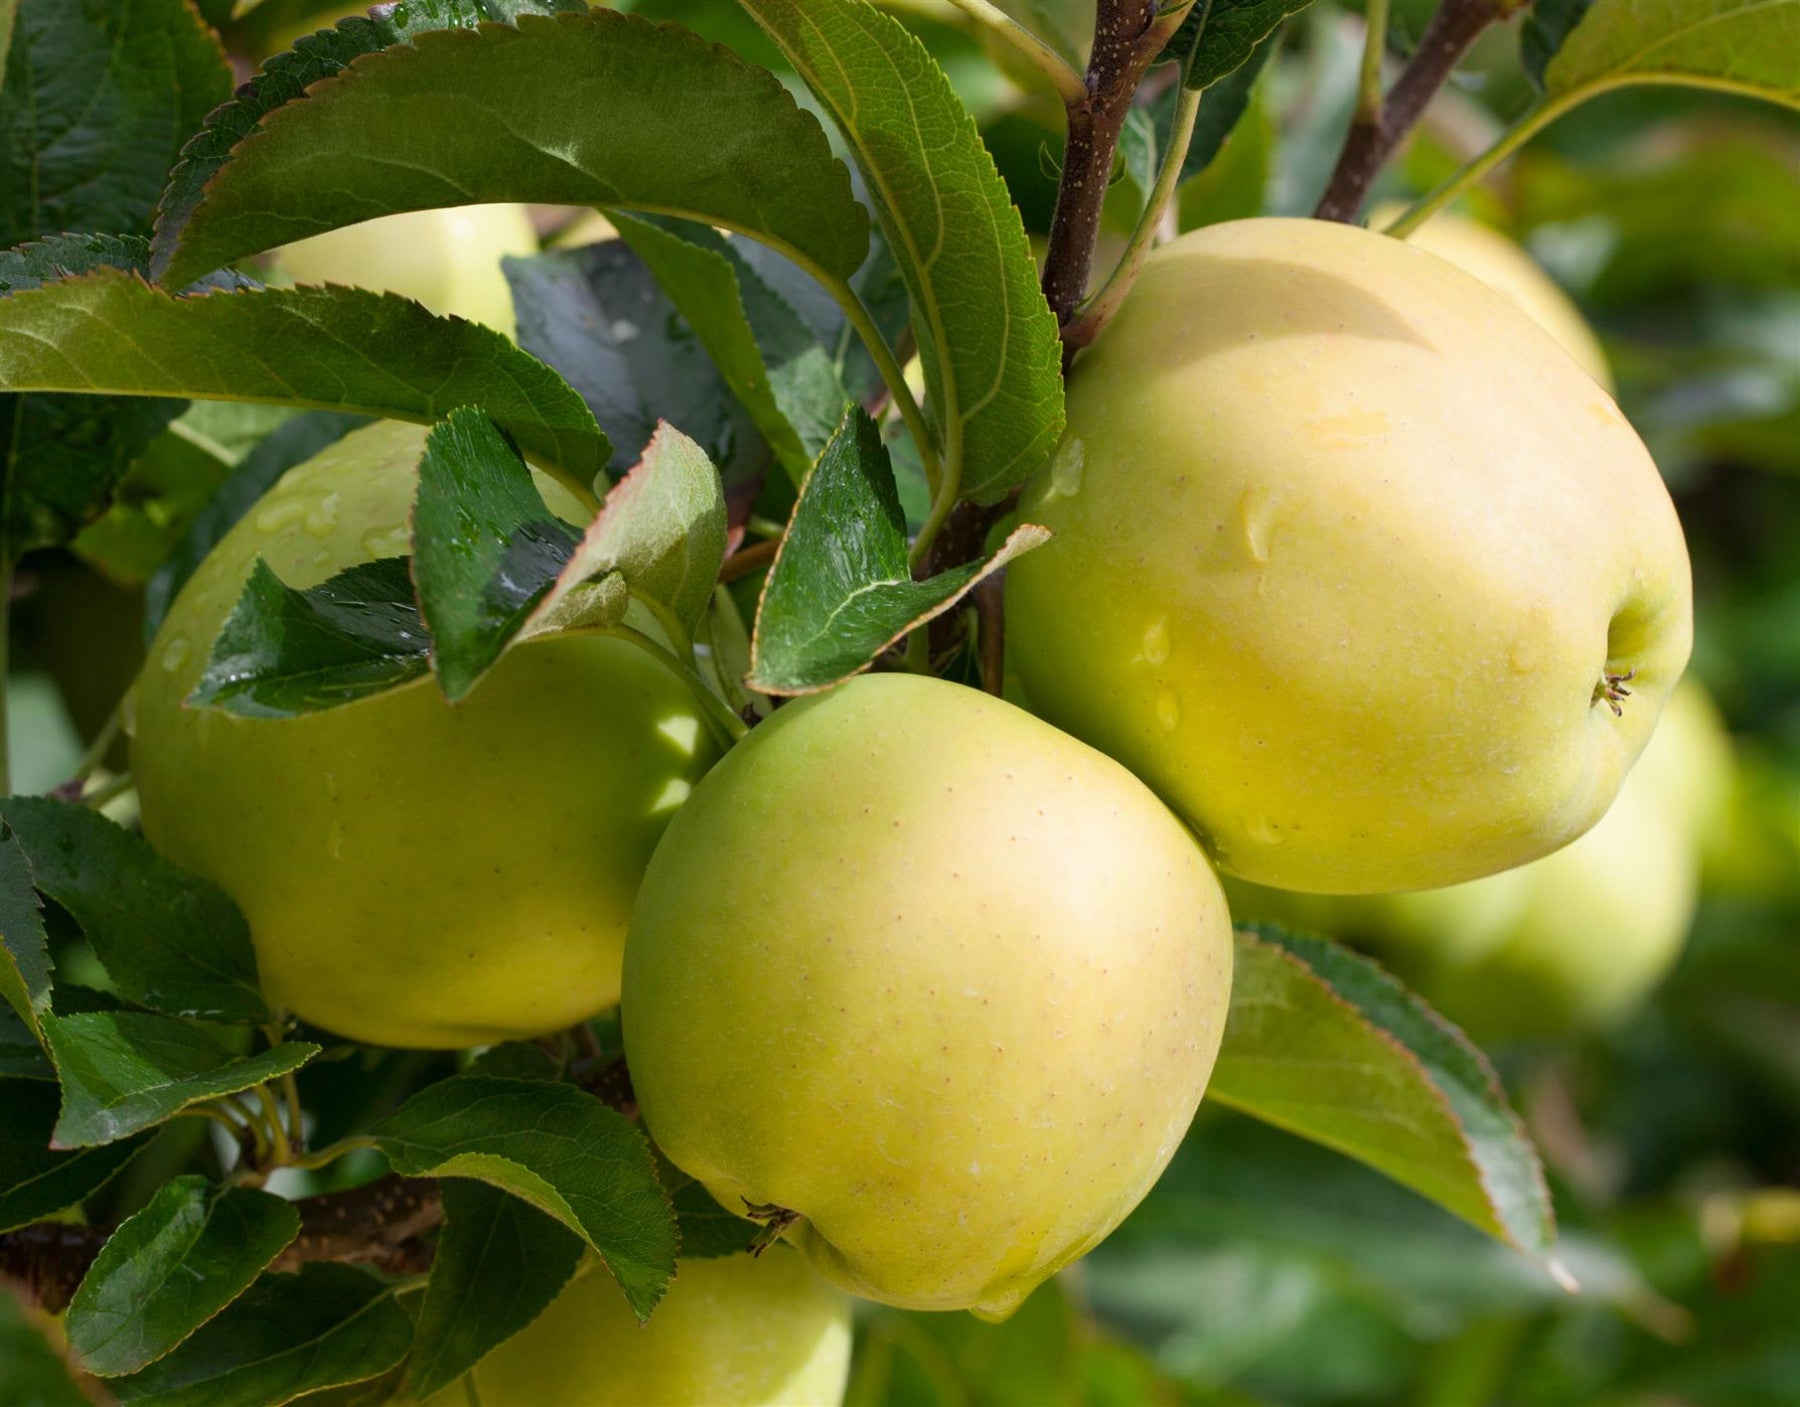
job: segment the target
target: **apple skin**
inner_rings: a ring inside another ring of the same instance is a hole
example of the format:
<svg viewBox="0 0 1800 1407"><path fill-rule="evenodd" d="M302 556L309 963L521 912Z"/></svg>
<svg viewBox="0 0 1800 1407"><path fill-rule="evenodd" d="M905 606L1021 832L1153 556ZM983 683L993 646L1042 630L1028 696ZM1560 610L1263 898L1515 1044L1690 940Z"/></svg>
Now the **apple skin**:
<svg viewBox="0 0 1800 1407"><path fill-rule="evenodd" d="M276 269L297 284L338 284L397 294L416 300L434 312L479 322L512 337L517 331L511 291L501 266L502 257L536 255L540 246L525 205L491 204L406 212L336 229L283 247L273 254Z"/></svg>
<svg viewBox="0 0 1800 1407"><path fill-rule="evenodd" d="M961 1309L1004 1318L1038 1284L1100 1241L1146 1193L1184 1135L1215 1061L1229 997L1233 943L1223 898L1203 852L1174 816L1119 765L1001 700L933 678L881 673L786 706L729 752L670 827L645 879L627 943L622 1014L635 1095L657 1145L728 1208L784 1207L801 1218L786 1232L828 1280L857 1295L912 1309Z"/></svg>
<svg viewBox="0 0 1800 1407"><path fill-rule="evenodd" d="M1710 699L1699 685L1685 680L1676 690L1614 804L1596 826L1561 851L1514 870L1448 888L1405 894L1339 897L1297 894L1228 882L1232 911L1242 920L1263 919L1350 939L1371 947L1445 1014L1480 1039L1539 1038L1616 1024L1639 1006L1678 958L1697 906L1702 848L1729 823L1733 760L1728 736Z"/></svg>
<svg viewBox="0 0 1800 1407"><path fill-rule="evenodd" d="M839 1407L846 1389L852 1341L850 1300L827 1284L793 1250L776 1245L757 1259L746 1255L681 1261L672 1287L647 1324L640 1326L610 1274L597 1265L571 1283L537 1321L485 1357L470 1374L477 1396L469 1396L460 1382L431 1397L427 1407L464 1407L465 1400L486 1407L804 1407Z"/></svg>
<svg viewBox="0 0 1800 1407"><path fill-rule="evenodd" d="M1614 388L1611 370L1598 338L1568 295L1523 248L1500 232L1467 217L1452 213L1440 213L1404 238L1407 244L1427 251L1459 267L1488 285L1542 326L1593 379L1611 394ZM1376 207L1370 216L1370 228L1380 230L1400 216L1406 207L1395 202Z"/></svg>
<svg viewBox="0 0 1800 1407"><path fill-rule="evenodd" d="M221 884L248 916L268 1000L334 1032L372 1044L451 1049L549 1033L615 1004L625 932L637 884L671 812L717 754L690 693L676 676L627 642L606 637L553 640L516 647L463 704L449 705L431 681L321 713L272 721L183 706L258 555L289 585L309 587L352 565L408 551L408 523L424 429L387 421L359 431L287 474L221 541L175 600L134 691L132 757L146 835L170 859ZM553 508L581 522L580 510L543 481Z"/></svg>
<svg viewBox="0 0 1800 1407"><path fill-rule="evenodd" d="M1026 490L1020 515L1057 535L1007 571L1008 644L1035 710L1131 767L1193 826L1223 869L1257 882L1303 892L1365 893L1438 887L1509 869L1565 845L1604 814L1686 662L1692 634L1690 573L1679 521L1649 455L1610 399L1539 326L1478 280L1431 254L1366 230L1320 221L1265 218L1205 227L1156 251L1119 315L1074 369L1065 444ZM1633 675L1617 716L1599 692L1607 675Z"/></svg>

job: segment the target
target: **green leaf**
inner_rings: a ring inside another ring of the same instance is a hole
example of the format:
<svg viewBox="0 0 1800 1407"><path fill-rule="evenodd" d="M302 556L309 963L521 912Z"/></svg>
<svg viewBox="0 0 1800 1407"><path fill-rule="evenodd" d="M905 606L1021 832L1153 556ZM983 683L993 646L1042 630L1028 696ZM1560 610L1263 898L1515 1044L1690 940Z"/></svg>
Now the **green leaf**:
<svg viewBox="0 0 1800 1407"><path fill-rule="evenodd" d="M1571 31L1585 16L1594 0L1535 0L1528 9L1520 29L1520 49L1522 66L1530 79L1541 90L1544 85L1544 71Z"/></svg>
<svg viewBox="0 0 1800 1407"><path fill-rule="evenodd" d="M553 1218L508 1193L477 1182L450 1178L441 1187L446 1219L419 1314L407 1388L421 1402L460 1377L490 1351L526 1327L546 1309L574 1274L584 1250L584 1241Z"/></svg>
<svg viewBox="0 0 1800 1407"><path fill-rule="evenodd" d="M397 1365L407 1355L413 1327L390 1287L372 1273L346 1264L316 1263L302 1266L297 1274L269 1274L165 1358L138 1373L109 1384L121 1404L154 1403L156 1407L277 1407L305 1394L375 1378Z"/></svg>
<svg viewBox="0 0 1800 1407"><path fill-rule="evenodd" d="M0 1288L0 1400L16 1407L92 1407L91 1399L77 1385L68 1366L22 1303L9 1292ZM5 5L0 2L0 58L3 54Z"/></svg>
<svg viewBox="0 0 1800 1407"><path fill-rule="evenodd" d="M1247 110L1258 79L1279 43L1279 27L1260 43L1243 63L1211 86L1202 98L1180 179L1184 184L1211 166ZM1172 126L1176 95L1172 88L1158 99L1155 106L1159 131L1168 132Z"/></svg>
<svg viewBox="0 0 1800 1407"><path fill-rule="evenodd" d="M0 1232L15 1230L79 1204L105 1185L142 1148L143 1138L72 1152L57 1151L50 1146L61 1100L55 1084L33 1079L0 1079Z"/></svg>
<svg viewBox="0 0 1800 1407"><path fill-rule="evenodd" d="M1313 0L1198 0L1161 56L1182 65L1184 85L1190 89L1206 89L1247 63L1260 45L1291 15L1305 9Z"/></svg>
<svg viewBox="0 0 1800 1407"><path fill-rule="evenodd" d="M457 319L441 318L402 298L339 287L221 291L175 298L124 272L101 270L0 298L0 383L11 389L233 400L359 413L432 424L460 405L481 405L535 462L578 489L586 487L610 458L610 448L583 402L562 379L493 330ZM130 340L117 335L119 326L133 329Z"/></svg>
<svg viewBox="0 0 1800 1407"><path fill-rule="evenodd" d="M713 1258L748 1252L767 1231L762 1225L739 1216L721 1206L699 1181L688 1181L672 1197L680 1234L680 1255L683 1260Z"/></svg>
<svg viewBox="0 0 1800 1407"><path fill-rule="evenodd" d="M104 1378L133 1373L167 1354L245 1291L300 1232L300 1216L288 1201L246 1186L218 1191L203 1177L189 1174L167 1182L144 1209L126 1220L107 1241L69 1304L66 1326L70 1345L84 1370Z"/></svg>
<svg viewBox="0 0 1800 1407"><path fill-rule="evenodd" d="M796 485L802 483L811 462L829 438L848 400L831 356L793 309L727 239L708 227L687 222L632 218L615 213L614 222L620 233L644 261L704 345L727 385L743 404Z"/></svg>
<svg viewBox="0 0 1800 1407"><path fill-rule="evenodd" d="M867 220L821 130L771 75L683 30L603 9L589 14L520 19L519 25L437 32L360 59L353 68L309 88L307 99L272 111L214 175L184 225L167 221L158 229L154 268L159 280L174 287L249 254L381 215L451 205L514 201L609 205L680 215L748 233L839 277L854 273L867 252Z"/></svg>
<svg viewBox="0 0 1800 1407"><path fill-rule="evenodd" d="M242 717L284 718L345 705L424 678L429 671L431 638L419 614L407 558L386 558L352 567L307 590L289 589L259 557L234 609L214 642L208 663L187 702L189 706L213 706Z"/></svg>
<svg viewBox="0 0 1800 1407"><path fill-rule="evenodd" d="M27 858L15 835L0 835L0 997L4 998L33 1036L41 1036L37 1016L50 1007L51 967L41 905Z"/></svg>
<svg viewBox="0 0 1800 1407"><path fill-rule="evenodd" d="M417 588L418 610L431 634L434 666L442 692L452 703L462 700L497 661L562 571L581 535L550 512L515 447L487 415L472 407L454 412L430 432L422 459L413 517L413 573ZM417 616L408 621L396 613L397 647L417 640Z"/></svg>
<svg viewBox="0 0 1800 1407"><path fill-rule="evenodd" d="M33 1026L28 1026L8 1007L0 1007L0 1079L15 1078L55 1081L55 1074Z"/></svg>
<svg viewBox="0 0 1800 1407"><path fill-rule="evenodd" d="M867 668L887 647L918 626L947 610L977 582L1023 552L1049 539L1046 529L1020 526L994 556L954 568L926 581L914 581L909 567L906 528L889 456L876 423L858 407L852 407L807 481L763 590L752 641L750 687L766 693L789 695L817 692Z"/></svg>
<svg viewBox="0 0 1800 1407"><path fill-rule="evenodd" d="M110 1144L168 1120L196 1103L246 1090L299 1068L322 1049L316 1045L289 1041L252 1056L239 1056L192 1022L142 1012L107 1011L43 1017L44 1034L61 1083L64 1104L53 1135L54 1146L64 1149Z"/></svg>
<svg viewBox="0 0 1800 1407"><path fill-rule="evenodd" d="M234 146L251 135L269 112L306 97L309 86L342 72L357 58L403 42L430 30L469 26L485 20L513 21L520 13L547 14L586 7L557 0L410 0L406 5L386 7L380 15L345 17L333 27L299 39L292 48L269 58L257 75L207 116L205 126L182 149L180 162L171 173L157 212L158 241L165 244L176 236L202 200L209 182L229 161Z"/></svg>
<svg viewBox="0 0 1800 1407"><path fill-rule="evenodd" d="M231 90L231 75L217 41L185 0L138 0L126 5L96 0L19 0L0 86L0 249L67 230L101 230L123 234L147 233L159 193L184 141Z"/></svg>
<svg viewBox="0 0 1800 1407"><path fill-rule="evenodd" d="M268 1020L268 1011L258 988L255 955L246 921L223 890L165 861L140 837L87 808L44 798L0 798L0 817L13 830L30 863L37 888L62 906L78 924L124 998L172 1015L252 1023Z"/></svg>
<svg viewBox="0 0 1800 1407"><path fill-rule="evenodd" d="M732 483L750 482L767 467L768 450L740 402L731 393L711 359L637 255L621 240L609 240L586 247L502 260L513 294L520 346L560 372L580 394L615 446L608 473L622 477L663 419L699 443Z"/></svg>
<svg viewBox="0 0 1800 1407"><path fill-rule="evenodd" d="M534 618L533 630L559 625L579 605L571 594L578 587L616 572L634 596L652 607L664 625L683 643L691 639L707 609L727 551L727 512L718 471L697 444L667 424L658 427L639 464L608 493L605 503Z"/></svg>
<svg viewBox="0 0 1800 1407"><path fill-rule="evenodd" d="M370 423L365 417L329 412L308 412L297 416L275 429L244 457L208 503L194 518L178 544L147 584L145 592L145 640L152 641L177 593L219 540L291 467L307 461L354 429Z"/></svg>
<svg viewBox="0 0 1800 1407"><path fill-rule="evenodd" d="M1609 0L1578 12L1566 4L1557 5L1527 37L1528 53L1538 66L1547 101L1561 111L1593 94L1633 83L1669 83L1722 89L1800 107L1800 0ZM1562 40L1548 59L1539 57L1554 45L1559 28Z"/></svg>
<svg viewBox="0 0 1800 1407"><path fill-rule="evenodd" d="M1231 1013L1207 1097L1365 1162L1523 1253L1547 1260L1553 1256L1557 1229L1537 1155L1483 1054L1461 1034L1370 960L1324 940L1261 928L1238 933Z"/></svg>
<svg viewBox="0 0 1800 1407"><path fill-rule="evenodd" d="M605 1260L640 1319L646 1319L663 1294L674 1271L678 1237L673 1212L657 1180L647 1140L630 1122L571 1084L461 1076L430 1085L370 1132L396 1171L407 1176L464 1177L486 1182L526 1201L580 1235Z"/></svg>
<svg viewBox="0 0 1800 1407"><path fill-rule="evenodd" d="M838 124L865 178L870 199L910 291L915 333L947 472L958 473L962 496L996 502L1046 460L1063 430L1063 391L1057 326L1040 289L1022 223L973 122L930 55L899 23L859 0L743 0Z"/></svg>

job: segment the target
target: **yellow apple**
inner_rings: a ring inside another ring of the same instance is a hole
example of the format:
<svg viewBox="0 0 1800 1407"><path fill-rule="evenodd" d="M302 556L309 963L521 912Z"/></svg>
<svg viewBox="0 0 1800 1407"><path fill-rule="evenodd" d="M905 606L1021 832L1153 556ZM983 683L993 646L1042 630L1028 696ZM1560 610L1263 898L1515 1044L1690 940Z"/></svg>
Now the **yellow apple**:
<svg viewBox="0 0 1800 1407"><path fill-rule="evenodd" d="M309 588L346 567L408 551L408 523L424 429L388 421L359 431L288 474L217 546L173 603L135 688L132 756L146 834L172 860L221 884L248 916L268 999L327 1029L372 1044L450 1048L539 1035L571 1025L617 1002L625 929L640 876L670 816L716 754L695 702L676 676L628 643L612 638L554 639L515 648L463 704L449 705L430 681L328 711L285 720L252 719L184 705L257 557L290 585ZM545 483L553 507L579 522L579 510Z"/></svg>
<svg viewBox="0 0 1800 1407"><path fill-rule="evenodd" d="M851 1348L850 1302L815 1274L801 1255L778 1245L755 1259L747 1255L682 1261L669 1292L646 1325L640 1326L610 1274L596 1267L574 1280L536 1321L484 1358L464 1380L431 1397L428 1407L739 1407L837 1407L844 1399Z"/></svg>
<svg viewBox="0 0 1800 1407"><path fill-rule="evenodd" d="M1229 920L1214 874L1190 833L1117 764L1007 703L938 679L881 673L784 707L730 752L672 824L648 871L627 941L622 1018L635 1090L648 1128L665 1153L728 1207L794 1221L786 1231L827 1278L850 1292L904 1307L1009 1314L1033 1287L1100 1241L1144 1195L1183 1137L1211 1070L1228 1002L1232 952Z"/></svg>
<svg viewBox="0 0 1800 1407"><path fill-rule="evenodd" d="M420 302L434 312L473 320L512 336L516 327L510 287L500 264L504 256L535 255L540 247L525 205L491 204L401 213L334 230L282 247L273 256L278 271L296 284L341 284L402 295Z"/></svg>
<svg viewBox="0 0 1800 1407"><path fill-rule="evenodd" d="M1441 212L1405 238L1408 244L1425 250L1465 270L1502 295L1546 330L1590 376L1610 393L1613 389L1612 374L1599 340L1565 291L1517 244L1498 231L1462 215ZM1401 204L1385 204L1373 210L1369 224L1372 229L1381 230L1404 212Z"/></svg>
<svg viewBox="0 0 1800 1407"><path fill-rule="evenodd" d="M1351 893L1439 887L1507 869L1558 849L1603 815L1681 672L1691 643L1691 579L1680 524L1652 461L1612 401L1538 325L1478 280L1427 252L1362 229L1314 220L1250 219L1196 230L1154 253L1121 313L1074 369L1065 443L1028 489L1020 512L1057 535L1008 569L1009 646L1035 710L1131 767L1192 824L1224 870L1291 890Z"/></svg>

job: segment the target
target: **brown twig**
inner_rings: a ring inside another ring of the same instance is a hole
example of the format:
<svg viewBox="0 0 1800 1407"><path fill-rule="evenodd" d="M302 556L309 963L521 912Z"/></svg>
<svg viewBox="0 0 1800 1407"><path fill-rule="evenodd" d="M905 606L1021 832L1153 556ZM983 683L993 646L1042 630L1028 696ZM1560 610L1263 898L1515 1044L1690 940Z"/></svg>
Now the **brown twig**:
<svg viewBox="0 0 1800 1407"><path fill-rule="evenodd" d="M1059 191L1045 256L1042 287L1059 324L1065 324L1087 293L1093 255L1118 143L1140 82L1161 51L1187 6L1160 15L1156 0L1098 0L1093 50L1085 80L1086 97L1067 107L1067 136Z"/></svg>
<svg viewBox="0 0 1800 1407"><path fill-rule="evenodd" d="M307 1261L333 1261L369 1265L391 1274L412 1274L428 1269L433 1253L432 1234L442 1222L442 1211L435 1182L388 1176L363 1187L309 1199L298 1204L302 1217L302 1232L273 1265L274 1270L290 1270ZM41 1223L0 1235L0 1275L18 1283L32 1302L51 1314L63 1310L112 1232L107 1228Z"/></svg>
<svg viewBox="0 0 1800 1407"><path fill-rule="evenodd" d="M1372 110L1359 110L1350 127L1343 149L1314 217L1343 223L1355 222L1378 174L1402 139L1413 129L1435 94L1443 86L1472 45L1489 26L1512 15L1530 0L1442 0L1413 54L1382 103Z"/></svg>

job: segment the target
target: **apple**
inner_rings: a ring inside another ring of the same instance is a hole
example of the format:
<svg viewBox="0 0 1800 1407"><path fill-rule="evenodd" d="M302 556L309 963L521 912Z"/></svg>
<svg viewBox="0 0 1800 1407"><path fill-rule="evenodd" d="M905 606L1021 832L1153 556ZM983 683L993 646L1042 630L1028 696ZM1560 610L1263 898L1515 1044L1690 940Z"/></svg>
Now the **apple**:
<svg viewBox="0 0 1800 1407"><path fill-rule="evenodd" d="M1124 762L1185 817L1225 871L1288 890L1353 894L1439 887L1514 867L1563 846L1604 814L1685 664L1691 642L1691 578L1680 524L1652 461L1612 401L1541 328L1483 283L1433 255L1370 231L1323 221L1264 218L1204 227L1156 251L1123 308L1071 377L1066 442L1026 491L1020 513L1056 535L1007 571L1009 643L1027 695L1042 716Z"/></svg>
<svg viewBox="0 0 1800 1407"><path fill-rule="evenodd" d="M672 1287L647 1324L640 1327L613 1278L599 1266L579 1275L535 1322L482 1359L466 1378L428 1399L430 1407L665 1407L837 1407L844 1399L851 1351L850 1301L825 1283L792 1249L776 1246L757 1258L746 1255L681 1261Z"/></svg>
<svg viewBox="0 0 1800 1407"><path fill-rule="evenodd" d="M622 1018L625 1046L643 1119L660 1148L725 1206L772 1220L840 1288L902 1307L1008 1315L1034 1287L1102 1239L1145 1194L1184 1136L1216 1057L1229 996L1233 941L1223 898L1203 852L1174 816L1122 767L1008 703L936 678L880 673L783 707L726 755L671 825L644 880L626 949Z"/></svg>
<svg viewBox="0 0 1800 1407"><path fill-rule="evenodd" d="M274 269L296 284L339 284L397 294L416 300L434 312L482 323L512 337L516 327L511 291L501 266L502 257L536 255L540 246L525 205L491 204L406 212L336 229L286 246L273 253Z"/></svg>
<svg viewBox="0 0 1800 1407"><path fill-rule="evenodd" d="M307 588L355 564L406 552L423 428L387 421L357 432L286 475L220 542L173 603L134 690L132 757L146 835L167 857L223 886L248 916L268 1000L320 1026L368 1044L450 1049L535 1036L567 1027L616 1003L626 926L640 875L670 816L716 755L695 700L674 673L621 639L588 637L542 641L515 648L465 702L451 706L429 681L328 711L287 719L246 718L185 703L257 557L290 585ZM573 500L541 481L553 509L581 522Z"/></svg>
<svg viewBox="0 0 1800 1407"><path fill-rule="evenodd" d="M1501 233L1468 217L1442 212L1405 237L1407 244L1427 251L1465 270L1499 293L1546 330L1583 369L1611 394L1613 387L1612 374L1600 342L1568 295L1521 247ZM1404 212L1402 204L1392 203L1379 206L1371 213L1370 228L1381 230Z"/></svg>

